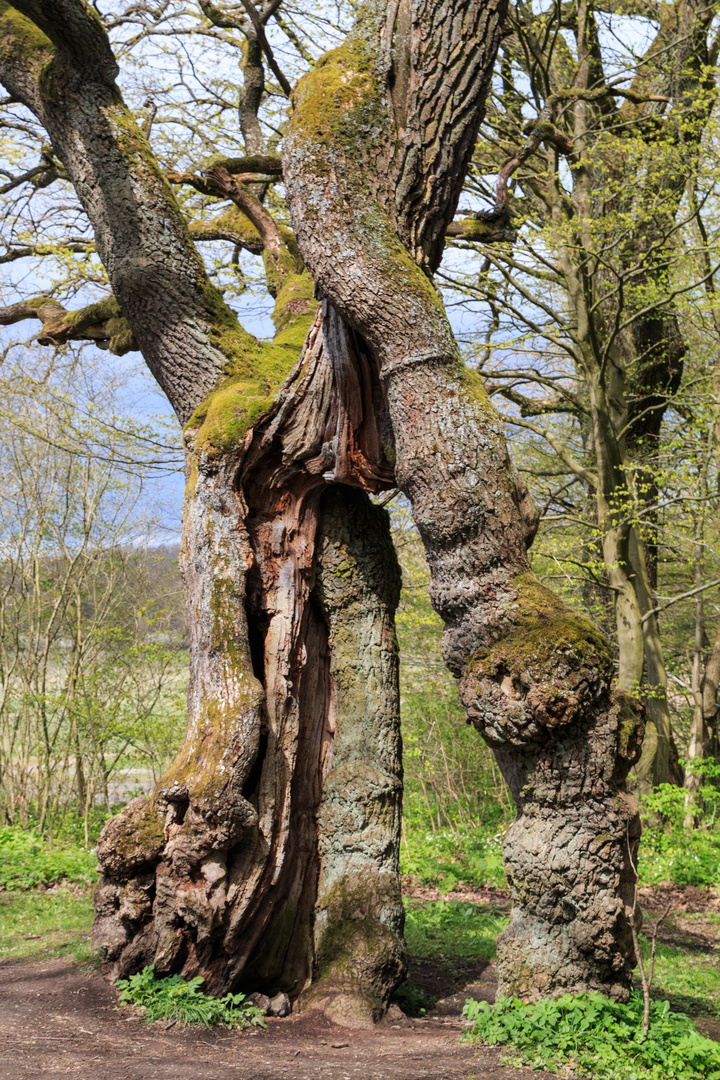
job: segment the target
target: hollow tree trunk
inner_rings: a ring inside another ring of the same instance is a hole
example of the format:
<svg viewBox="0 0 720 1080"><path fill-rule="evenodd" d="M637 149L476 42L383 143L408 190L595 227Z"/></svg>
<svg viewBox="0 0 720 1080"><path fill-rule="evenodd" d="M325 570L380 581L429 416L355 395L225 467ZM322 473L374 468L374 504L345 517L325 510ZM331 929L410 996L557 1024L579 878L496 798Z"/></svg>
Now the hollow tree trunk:
<svg viewBox="0 0 720 1080"><path fill-rule="evenodd" d="M526 997L593 988L624 998L628 995L632 951L629 921L634 875L629 857L638 837L636 806L622 784L638 749L639 719L633 700L609 695L613 663L608 645L590 623L567 608L530 573L525 544L534 527L532 508L509 463L498 419L477 376L466 369L429 276L439 262L444 230L454 211L479 120L488 77L486 50L498 28L500 3L401 3L366 7L350 40L298 84L284 159L284 173L293 224L302 254L319 288L378 357L395 438L395 479L409 498L431 569L433 603L445 622L444 655L458 677L468 717L495 751L518 805L518 817L507 837L505 859L514 899L511 924L497 945L500 990ZM439 82L435 77L440 56L452 57Z"/></svg>
<svg viewBox="0 0 720 1080"><path fill-rule="evenodd" d="M97 851L104 877L96 892L95 943L113 963L115 977L152 963L158 973L202 974L213 993L234 987L299 995L308 987L304 1001L343 1023L361 1026L379 1018L406 969L398 864L401 788L397 650L393 621L401 584L386 512L374 506L360 487L383 488L392 478L369 406L382 397L377 377L361 369L350 338L327 308L325 320L316 319L305 349L276 406L241 453L219 461L189 453L181 562L191 629L191 675L186 738L176 760L149 799L135 800L105 828ZM332 442L350 451L333 458ZM358 486L337 483L338 475Z"/></svg>

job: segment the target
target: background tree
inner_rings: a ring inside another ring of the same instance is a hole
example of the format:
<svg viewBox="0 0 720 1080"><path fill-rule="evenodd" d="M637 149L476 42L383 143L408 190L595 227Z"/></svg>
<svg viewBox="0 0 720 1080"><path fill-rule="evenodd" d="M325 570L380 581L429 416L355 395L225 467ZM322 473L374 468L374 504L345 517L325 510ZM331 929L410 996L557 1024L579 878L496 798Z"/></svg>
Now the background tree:
<svg viewBox="0 0 720 1080"><path fill-rule="evenodd" d="M505 849L517 906L498 955L503 989L527 995L593 987L626 996L631 964L629 919L637 809L622 784L637 749L638 711L628 695L610 696L611 654L602 636L533 578L525 549L536 525L533 509L509 462L498 421L479 380L465 368L431 278L437 269L482 116L505 6L473 0L362 5L346 43L321 59L297 86L283 148L283 175L294 234L270 213L269 186L281 163L267 154L215 160L203 172L172 170L171 181L233 205L228 213L189 229L146 137L117 91L117 67L102 21L79 0L2 7L0 70L9 94L40 121L88 217L113 297L75 313L33 296L5 311L5 320L39 317L46 343L91 336L119 353L136 344L185 427L188 483L184 515L182 560L190 623L191 680L186 741L150 799L134 802L106 830L98 850L105 877L97 893L96 935L120 973L143 965L205 974L210 986L282 987L337 1018L365 1024L381 1013L404 968L397 860L400 784L394 613L399 581L385 516L364 494L399 485L408 497L428 555L434 603L445 623L445 659L461 682L467 714L494 749L520 810ZM219 229L237 246L262 253L274 306L274 342L264 345L243 329L211 281L190 235L213 239ZM246 66L240 117L253 101L254 62L260 59L288 91L265 29L279 5L242 2L248 19L206 7L202 34L239 32Z"/></svg>
<svg viewBox="0 0 720 1080"><path fill-rule="evenodd" d="M0 516L0 809L7 823L34 824L51 836L71 808L79 815L87 843L90 816L98 799L109 809L112 791L138 751L147 749L149 728L153 730L151 764L162 772L176 749L175 731L168 731L164 714L177 708L177 696L184 688L183 656L184 621L179 591L173 578L148 565L147 540L161 528L150 515L139 471L157 461L157 453L141 461L143 429L114 410L119 380L99 377L86 356L79 372L78 357L52 358L16 347L7 351L1 379L3 424L0 451L6 494ZM133 449L133 474L128 476L129 450ZM104 414L104 423L94 419L95 410Z"/></svg>
<svg viewBox="0 0 720 1080"><path fill-rule="evenodd" d="M713 269L696 249L691 267L684 239L710 193L707 187L698 200L696 183L715 96L715 68L718 44L713 27L718 5L701 0L638 6L583 0L535 11L526 3L512 4L499 56L497 89L476 154L471 192L487 194L482 174L498 171L495 210L452 225L455 236L479 240L484 259L478 276L457 282L474 297L490 297L491 316L481 368L491 382L491 392L510 402L510 424L545 442L551 461L537 467L556 470L563 497L576 490L575 513L590 521L585 559L589 573L600 577L594 591L600 610L612 607L612 619L605 622L617 648L619 688L645 697L649 720L636 777L643 789L671 778L682 783L672 738L666 666L656 608L660 429L680 387L688 342L678 310L685 293L712 277ZM519 230L515 244L481 245L511 225ZM527 362L507 364L508 349L523 352ZM511 197L507 185L511 175L516 186Z"/></svg>

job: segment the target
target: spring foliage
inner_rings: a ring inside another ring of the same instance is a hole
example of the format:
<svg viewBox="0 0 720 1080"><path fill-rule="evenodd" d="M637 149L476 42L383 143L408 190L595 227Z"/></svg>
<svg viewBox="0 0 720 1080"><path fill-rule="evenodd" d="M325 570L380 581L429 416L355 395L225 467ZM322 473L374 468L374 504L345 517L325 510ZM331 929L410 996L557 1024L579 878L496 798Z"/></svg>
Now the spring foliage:
<svg viewBox="0 0 720 1080"><path fill-rule="evenodd" d="M201 976L185 981L179 974L160 979L156 974L153 967L149 966L125 980L120 980L115 984L120 991L120 1004L136 1006L142 1010L143 1019L150 1023L159 1020L173 1020L183 1024L198 1024L207 1027L221 1023L231 1028L245 1028L249 1026L265 1026L262 1011L255 1006L241 993L230 993L219 999L207 996L201 989L204 980Z"/></svg>
<svg viewBox="0 0 720 1080"><path fill-rule="evenodd" d="M649 1033L645 1038L641 1028L643 1001L641 995L633 995L627 1005L612 1001L599 993L575 995L566 994L556 1000L526 1004L522 1001L500 998L492 1008L485 1002L467 1001L463 1015L473 1023L465 1038L480 1039L490 1045L509 1045L516 1051L510 1060L537 1068L554 1069L568 1063L576 1074L592 1076L593 1080L614 1080L621 1076L628 1080L720 1080L720 1046L700 1035L688 1016L670 1012L668 1002L654 1002L651 1008Z"/></svg>

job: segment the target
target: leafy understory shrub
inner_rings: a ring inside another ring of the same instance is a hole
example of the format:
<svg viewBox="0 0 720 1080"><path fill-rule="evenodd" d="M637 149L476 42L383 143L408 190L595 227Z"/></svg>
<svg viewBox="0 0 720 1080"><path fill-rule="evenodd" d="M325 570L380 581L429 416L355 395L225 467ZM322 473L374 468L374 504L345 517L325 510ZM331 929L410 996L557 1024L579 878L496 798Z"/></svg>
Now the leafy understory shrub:
<svg viewBox="0 0 720 1080"><path fill-rule="evenodd" d="M200 988L204 981L203 977L196 977L186 982L178 975L161 978L157 977L151 965L125 980L118 980L116 986L121 992L119 1000L121 1004L135 1006L142 1009L144 1021L171 1020L186 1024L199 1024L209 1027L215 1024L223 1024L233 1028L244 1028L250 1026L266 1027L262 1012L241 993L234 994L230 993L220 999L209 997Z"/></svg>
<svg viewBox="0 0 720 1080"><path fill-rule="evenodd" d="M709 776L699 789L700 807L696 807L694 829L685 829L685 789L669 784L661 784L650 793L643 795L640 808L643 825L643 835L639 860L640 885L669 881L680 886L712 886L720 883L720 829L717 822L717 815L720 792L710 781L715 780L720 769L712 758L705 762L694 765L695 770Z"/></svg>
<svg viewBox="0 0 720 1080"><path fill-rule="evenodd" d="M97 861L94 851L89 851L77 845L59 845L51 847L33 830L24 830L17 826L0 827L0 887L10 890L30 889L42 885L51 885L64 880L89 886L95 882Z"/></svg>
<svg viewBox="0 0 720 1080"><path fill-rule="evenodd" d="M508 1059L510 1063L557 1071L562 1065L570 1065L576 1075L586 1075L595 1080L720 1080L720 1046L699 1034L687 1015L670 1013L668 1002L652 1002L648 1037L642 1031L643 1001L641 995L633 995L627 1004L619 1004L598 993L574 995L566 994L556 1000L526 1004L516 999L498 998L494 1008L483 1002L467 1001L463 1014L473 1024L464 1039L480 1039L489 1045L510 1044L519 1052Z"/></svg>

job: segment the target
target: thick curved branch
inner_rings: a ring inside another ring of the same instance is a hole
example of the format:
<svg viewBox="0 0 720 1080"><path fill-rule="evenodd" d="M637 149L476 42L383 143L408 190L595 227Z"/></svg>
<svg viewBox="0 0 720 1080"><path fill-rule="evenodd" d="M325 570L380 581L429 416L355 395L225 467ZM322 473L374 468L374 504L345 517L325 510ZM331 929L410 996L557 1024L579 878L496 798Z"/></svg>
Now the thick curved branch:
<svg viewBox="0 0 720 1080"><path fill-rule="evenodd" d="M113 296L75 312L69 312L60 304L52 298L40 296L0 309L0 325L11 325L25 320L36 319L42 323L42 331L36 336L40 345L57 346L70 341L93 341L101 348L107 348L115 355L123 355L138 348L127 321L122 316L119 305Z"/></svg>
<svg viewBox="0 0 720 1080"><path fill-rule="evenodd" d="M95 13L81 0L18 0L17 10L0 0L0 80L38 115L50 137L54 152L64 165L94 229L97 252L106 268L114 295L149 366L183 423L200 403L210 393L238 354L254 347L254 339L243 330L210 281L167 182L146 139L127 108L113 79L116 67L104 29Z"/></svg>
<svg viewBox="0 0 720 1080"><path fill-rule="evenodd" d="M554 398L543 400L534 400L521 393L513 388L502 385L488 383L487 388L489 396L499 395L519 407L521 417L537 416L562 413L576 415L580 411L572 402L558 398Z"/></svg>
<svg viewBox="0 0 720 1080"><path fill-rule="evenodd" d="M282 158L277 156L258 154L236 158L213 158L208 167L225 168L230 174L237 175L246 173L253 174L271 174L275 180L282 175ZM257 180L257 176L253 176L253 180Z"/></svg>
<svg viewBox="0 0 720 1080"><path fill-rule="evenodd" d="M231 200L243 212L256 228L266 248L278 262L285 243L276 222L258 200L248 192L223 168L213 167L203 173L211 194Z"/></svg>
<svg viewBox="0 0 720 1080"><path fill-rule="evenodd" d="M91 7L76 0L54 0L47 2L40 0L18 0L13 6L47 36L55 47L54 64L60 66L64 77L71 85L76 86L88 78L113 86L120 69L112 52L106 31L99 16Z"/></svg>
<svg viewBox="0 0 720 1080"><path fill-rule="evenodd" d="M569 154L573 152L573 145L569 137L550 121L550 108L546 107L523 145L511 158L506 161L499 171L496 182L496 200L495 213L507 207L508 199L508 182L513 173L532 155L537 151L543 142L548 143L556 148L560 153Z"/></svg>
<svg viewBox="0 0 720 1080"><path fill-rule="evenodd" d="M451 223L446 229L446 237L487 244L504 243L515 243L517 239L517 232L509 227L508 214L498 214L492 220L492 212L483 217L480 212L476 217L468 218Z"/></svg>
<svg viewBox="0 0 720 1080"><path fill-rule="evenodd" d="M6 184L0 186L0 195L7 194L12 190L26 183L31 183L36 190L47 187L56 180L62 178L67 179L65 172L55 161L43 161L43 163L19 175L8 180Z"/></svg>
<svg viewBox="0 0 720 1080"><path fill-rule="evenodd" d="M264 244L259 234L247 219L237 221L237 212L235 216L223 215L214 221L194 222L189 225L190 233L194 240L206 242L221 240L233 243L255 255L262 255L264 248Z"/></svg>

